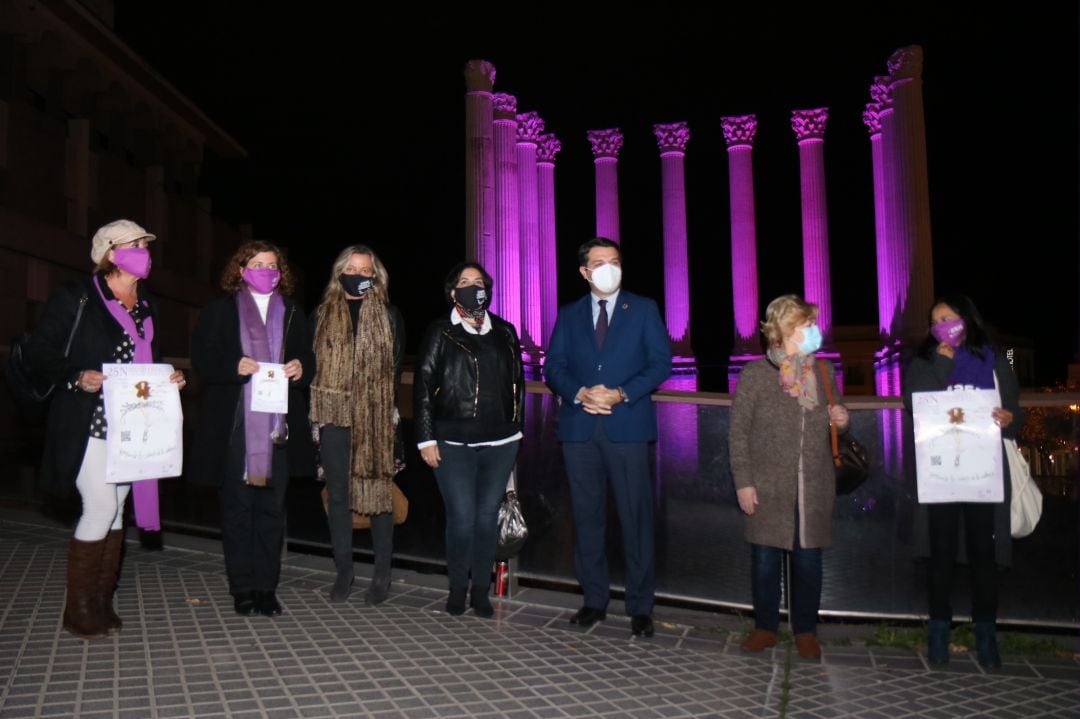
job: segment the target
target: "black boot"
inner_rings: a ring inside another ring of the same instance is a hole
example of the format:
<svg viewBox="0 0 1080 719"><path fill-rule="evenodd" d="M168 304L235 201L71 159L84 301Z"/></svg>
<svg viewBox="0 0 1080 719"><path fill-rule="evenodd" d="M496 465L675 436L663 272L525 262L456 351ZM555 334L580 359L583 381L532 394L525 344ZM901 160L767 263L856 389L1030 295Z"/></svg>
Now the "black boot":
<svg viewBox="0 0 1080 719"><path fill-rule="evenodd" d="M374 564L372 581L364 595L364 604L370 606L375 606L385 601L388 597L390 587L393 545L393 516L391 512L371 515L371 528L374 557Z"/></svg>
<svg viewBox="0 0 1080 719"><path fill-rule="evenodd" d="M1002 664L997 645L996 634L996 625L994 621L980 621L975 623L977 661L984 668L1000 668Z"/></svg>
<svg viewBox="0 0 1080 719"><path fill-rule="evenodd" d="M450 587L449 596L447 601L446 608L447 613L454 616L458 616L464 613L467 590L467 587Z"/></svg>
<svg viewBox="0 0 1080 719"><path fill-rule="evenodd" d="M488 595L489 585L485 583L483 587L478 586L474 581L471 589L470 598L470 604L473 609L475 615L482 618L491 618L494 614L494 609L491 603Z"/></svg>

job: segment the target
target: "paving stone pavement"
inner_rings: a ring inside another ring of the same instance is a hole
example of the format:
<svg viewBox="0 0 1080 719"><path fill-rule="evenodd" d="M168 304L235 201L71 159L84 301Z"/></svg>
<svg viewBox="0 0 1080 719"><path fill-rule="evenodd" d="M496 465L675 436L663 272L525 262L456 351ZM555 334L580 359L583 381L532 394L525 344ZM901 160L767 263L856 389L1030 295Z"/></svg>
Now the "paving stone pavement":
<svg viewBox="0 0 1080 719"><path fill-rule="evenodd" d="M913 652L828 646L822 663L801 662L785 644L761 656L744 656L727 633L702 631L682 613L657 609L658 631L652 640L631 639L627 619L614 616L582 632L565 621L579 598L564 594L561 607L537 603L524 591L513 600L498 600L494 620L444 614L444 578L400 572L389 601L375 609L361 606L362 580L348 604L328 602L329 560L293 555L287 557L279 593L286 613L275 619L234 615L218 543L202 539L199 550L167 542L165 551L146 552L130 541L116 606L125 623L119 636L86 643L61 629L68 529L0 517L0 717L158 718L367 717L784 717L1075 717L1080 714L1079 667L1075 660L1011 660L1002 671L987 675L966 655L955 657L946 671L929 671L923 657Z"/></svg>

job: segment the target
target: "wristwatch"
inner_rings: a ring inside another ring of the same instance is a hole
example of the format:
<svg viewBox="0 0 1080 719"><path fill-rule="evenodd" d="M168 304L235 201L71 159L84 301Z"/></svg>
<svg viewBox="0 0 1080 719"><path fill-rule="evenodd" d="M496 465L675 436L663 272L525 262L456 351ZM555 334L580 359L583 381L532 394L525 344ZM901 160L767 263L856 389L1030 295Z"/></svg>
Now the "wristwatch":
<svg viewBox="0 0 1080 719"><path fill-rule="evenodd" d="M629 398L625 391L622 387L618 387L617 390L622 402L629 402Z"/></svg>

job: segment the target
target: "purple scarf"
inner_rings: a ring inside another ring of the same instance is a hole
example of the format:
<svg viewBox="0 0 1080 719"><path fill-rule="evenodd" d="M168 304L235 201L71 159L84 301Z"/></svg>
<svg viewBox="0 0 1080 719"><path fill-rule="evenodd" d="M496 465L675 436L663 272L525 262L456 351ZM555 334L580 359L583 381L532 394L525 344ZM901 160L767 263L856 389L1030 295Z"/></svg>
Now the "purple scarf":
<svg viewBox="0 0 1080 719"><path fill-rule="evenodd" d="M991 347L985 346L980 349L982 354L981 358L969 350L964 344L956 349L954 359L954 366L948 380L949 385L969 385L979 389L995 389L994 379L995 357Z"/></svg>
<svg viewBox="0 0 1080 719"><path fill-rule="evenodd" d="M240 337L243 354L260 362L279 363L283 361L285 304L280 294L275 291L270 297L266 320L264 324L255 300L245 286L236 295L240 326ZM244 421L247 483L256 486L267 486L271 478L273 447L276 441L285 442L285 416L251 411L252 385L250 379L244 386Z"/></svg>
<svg viewBox="0 0 1080 719"><path fill-rule="evenodd" d="M119 300L109 300L105 297L101 284L101 276L95 275L93 279L94 284L103 303L113 317L134 344L133 363L154 363L152 344L154 336L154 326L152 316L147 316L142 324L144 334L140 337L133 319L128 311ZM132 492L134 499L134 511L136 524L141 529L148 531L160 531L160 516L157 480L145 480L132 483ZM139 300L146 306L145 300Z"/></svg>

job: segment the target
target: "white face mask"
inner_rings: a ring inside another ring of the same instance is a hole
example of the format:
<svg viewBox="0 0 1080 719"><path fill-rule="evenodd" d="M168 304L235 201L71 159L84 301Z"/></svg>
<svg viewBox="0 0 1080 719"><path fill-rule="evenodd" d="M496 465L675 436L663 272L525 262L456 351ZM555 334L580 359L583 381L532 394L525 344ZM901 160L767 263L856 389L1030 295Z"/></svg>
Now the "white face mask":
<svg viewBox="0 0 1080 719"><path fill-rule="evenodd" d="M599 291L606 294L611 293L619 289L621 281L621 266L609 263L598 266L591 271L591 284Z"/></svg>

